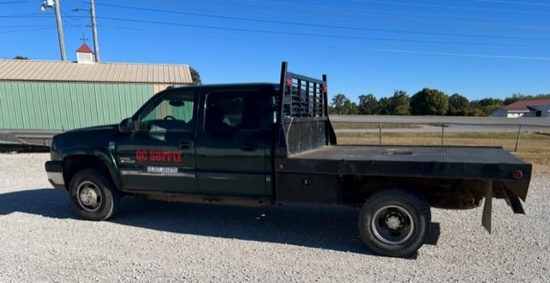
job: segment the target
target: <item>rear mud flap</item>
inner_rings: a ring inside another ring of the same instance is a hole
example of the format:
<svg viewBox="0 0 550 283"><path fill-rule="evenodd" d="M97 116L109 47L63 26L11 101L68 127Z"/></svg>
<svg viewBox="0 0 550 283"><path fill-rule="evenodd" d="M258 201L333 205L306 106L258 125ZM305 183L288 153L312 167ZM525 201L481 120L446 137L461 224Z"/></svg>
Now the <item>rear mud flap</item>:
<svg viewBox="0 0 550 283"><path fill-rule="evenodd" d="M492 201L494 194L493 181L490 180L485 182L484 191L485 189L485 196L483 212L482 217L482 226L491 234L491 221L492 205ZM526 214L520 200L520 196L518 196L516 192L504 186L496 190L501 190L503 196L507 203L512 209L514 213L519 214Z"/></svg>
<svg viewBox="0 0 550 283"><path fill-rule="evenodd" d="M490 180L486 182L485 187L485 196L483 212L482 217L482 225L490 234L491 232L491 220L492 206L493 190L492 183L494 183Z"/></svg>

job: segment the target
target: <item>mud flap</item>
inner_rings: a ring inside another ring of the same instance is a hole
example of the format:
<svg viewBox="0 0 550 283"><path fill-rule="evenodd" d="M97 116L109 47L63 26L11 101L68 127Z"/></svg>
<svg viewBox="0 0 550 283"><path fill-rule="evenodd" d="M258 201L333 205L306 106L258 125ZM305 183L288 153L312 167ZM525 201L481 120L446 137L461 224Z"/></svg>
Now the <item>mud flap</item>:
<svg viewBox="0 0 550 283"><path fill-rule="evenodd" d="M513 191L507 189L503 189L505 199L507 203L512 209L514 213L519 214L525 214L523 207L519 198Z"/></svg>
<svg viewBox="0 0 550 283"><path fill-rule="evenodd" d="M490 180L485 182L485 196L483 212L482 217L482 225L490 234L491 232L491 218L492 208L493 188L493 184L492 180Z"/></svg>

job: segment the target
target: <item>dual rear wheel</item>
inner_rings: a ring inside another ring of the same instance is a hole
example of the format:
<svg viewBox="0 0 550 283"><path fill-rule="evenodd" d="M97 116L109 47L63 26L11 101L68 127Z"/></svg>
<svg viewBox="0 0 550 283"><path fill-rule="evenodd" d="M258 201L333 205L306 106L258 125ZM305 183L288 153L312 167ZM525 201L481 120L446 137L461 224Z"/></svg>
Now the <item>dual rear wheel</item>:
<svg viewBox="0 0 550 283"><path fill-rule="evenodd" d="M390 189L377 192L367 199L361 210L359 217L358 226L361 237L369 249L378 254L388 256L397 257L401 257L409 255L417 251L423 244L427 237L431 223L431 218L430 207L424 198L415 192L398 189Z"/></svg>

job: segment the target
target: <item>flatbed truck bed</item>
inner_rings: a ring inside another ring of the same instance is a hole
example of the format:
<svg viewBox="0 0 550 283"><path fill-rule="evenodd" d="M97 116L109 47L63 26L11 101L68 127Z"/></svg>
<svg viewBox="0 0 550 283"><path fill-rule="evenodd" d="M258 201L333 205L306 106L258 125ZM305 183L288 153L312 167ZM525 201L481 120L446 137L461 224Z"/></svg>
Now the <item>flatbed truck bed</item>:
<svg viewBox="0 0 550 283"><path fill-rule="evenodd" d="M431 146L398 146L354 145L337 145L333 146L325 146L291 155L286 159L286 171L309 173L336 174L358 174L369 176L401 176L405 177L426 176L442 178L451 178L470 179L489 178L497 180L505 180L514 179L513 172L519 169L525 174L531 174L531 165L518 158L501 147Z"/></svg>

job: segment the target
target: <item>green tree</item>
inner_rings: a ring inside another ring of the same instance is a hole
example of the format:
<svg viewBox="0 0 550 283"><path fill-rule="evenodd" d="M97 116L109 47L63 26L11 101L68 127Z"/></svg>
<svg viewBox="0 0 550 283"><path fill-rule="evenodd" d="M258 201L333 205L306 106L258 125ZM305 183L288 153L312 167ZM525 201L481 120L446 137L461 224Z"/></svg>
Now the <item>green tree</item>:
<svg viewBox="0 0 550 283"><path fill-rule="evenodd" d="M527 95L524 95L519 93L515 93L510 97L504 98L503 105L509 105L518 101L527 100L549 99L550 99L550 94Z"/></svg>
<svg viewBox="0 0 550 283"><path fill-rule="evenodd" d="M388 99L388 101L389 111L391 115L410 115L410 105L409 98L405 91L400 90L396 90L395 92L394 90L394 95Z"/></svg>
<svg viewBox="0 0 550 283"><path fill-rule="evenodd" d="M390 102L389 98L385 97L384 97L379 100L378 105L377 114L386 115L391 115L392 113L391 107L390 106Z"/></svg>
<svg viewBox="0 0 550 283"><path fill-rule="evenodd" d="M489 116L492 110L496 109L495 108L501 107L505 104L503 104L503 100L499 99L488 98L484 98L479 101L479 105L481 106L481 110L483 111L483 116Z"/></svg>
<svg viewBox="0 0 550 283"><path fill-rule="evenodd" d="M550 94L539 94L537 95L536 95L535 99L550 99Z"/></svg>
<svg viewBox="0 0 550 283"><path fill-rule="evenodd" d="M369 94L365 95L361 95L359 96L358 113L364 115L370 115L377 114L379 105L378 101L373 94Z"/></svg>
<svg viewBox="0 0 550 283"><path fill-rule="evenodd" d="M457 93L455 93L448 98L448 108L447 115L450 116L467 116L470 111L470 105L469 100L465 97Z"/></svg>
<svg viewBox="0 0 550 283"><path fill-rule="evenodd" d="M195 85L201 85L202 83L200 76L200 75L197 70L191 67L190 66L190 71L192 80L192 84Z"/></svg>
<svg viewBox="0 0 550 283"><path fill-rule="evenodd" d="M507 97L503 102L504 105L509 105L518 101L527 99L526 96L519 93L514 93L511 97Z"/></svg>
<svg viewBox="0 0 550 283"><path fill-rule="evenodd" d="M411 113L414 115L446 115L448 108L448 100L446 95L441 91L434 89L424 88L424 89L412 96L410 100Z"/></svg>
<svg viewBox="0 0 550 283"><path fill-rule="evenodd" d="M16 56L12 59L23 60L29 60L29 58L24 56L18 55Z"/></svg>
<svg viewBox="0 0 550 283"><path fill-rule="evenodd" d="M329 108L329 113L331 114L344 115L350 115L357 114L358 112L357 108L358 109L356 104L352 102L343 94L337 94L337 95L333 97L330 109Z"/></svg>
<svg viewBox="0 0 550 283"><path fill-rule="evenodd" d="M489 116L492 110L496 109L494 108L502 107L504 104L503 100L499 99L489 98L484 98L484 99L472 101L470 103L470 108L471 114L470 112L469 116Z"/></svg>
<svg viewBox="0 0 550 283"><path fill-rule="evenodd" d="M483 116L483 112L482 108L479 103L479 100L472 100L474 101L470 101L469 106L468 116L478 117Z"/></svg>

